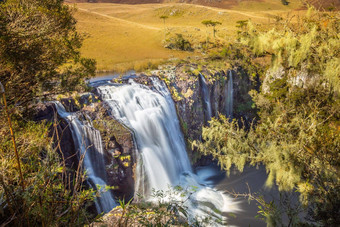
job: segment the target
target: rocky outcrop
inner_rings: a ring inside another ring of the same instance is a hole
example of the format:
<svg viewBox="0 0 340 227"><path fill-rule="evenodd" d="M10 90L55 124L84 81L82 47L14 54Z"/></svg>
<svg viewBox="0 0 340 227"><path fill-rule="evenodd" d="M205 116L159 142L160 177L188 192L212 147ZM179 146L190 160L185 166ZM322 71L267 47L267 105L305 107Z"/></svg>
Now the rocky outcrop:
<svg viewBox="0 0 340 227"><path fill-rule="evenodd" d="M86 93L82 93L73 97L68 97L60 98L58 99L63 106L64 106L66 111L69 112L75 112L79 111L83 108L93 103L99 102L98 98L92 93L88 92Z"/></svg>
<svg viewBox="0 0 340 227"><path fill-rule="evenodd" d="M248 128L252 124L255 119L256 121L257 114L257 110L253 99L250 94L252 90L258 91L260 87L260 82L257 76L251 79L247 72L241 68L237 68L234 72L234 79L233 83L234 89L234 97L233 114L233 118L239 121L240 123Z"/></svg>
<svg viewBox="0 0 340 227"><path fill-rule="evenodd" d="M94 106L83 109L91 118L94 127L100 131L103 144L107 177L108 181L107 184L114 187L114 195L120 198L131 199L134 194L134 187L135 155L135 149L133 136L131 132L124 126L111 117L107 110L107 108L104 103L98 103Z"/></svg>
<svg viewBox="0 0 340 227"><path fill-rule="evenodd" d="M248 94L251 89L257 89L254 82L250 80L248 75L241 69L219 71L212 73L207 69L202 69L198 71L198 66L194 64L185 64L183 65L162 67L158 70L152 71L152 75L156 75L164 80L168 86L174 99L184 135L188 145L188 150L193 162L197 162L198 153L191 150L190 141L201 139L202 127L208 125L208 121L212 117L218 118L220 113L231 118L237 119L248 126L256 116L256 111L254 108L251 96ZM231 92L233 92L233 100L227 100ZM200 159L199 165L207 162ZM228 83L232 75L232 85Z"/></svg>
<svg viewBox="0 0 340 227"><path fill-rule="evenodd" d="M248 94L250 90L256 88L254 84L242 69L220 71L212 73L206 69L198 71L196 65L187 65L171 66L164 67L158 70L152 71L152 74L162 78L167 84L171 92L177 108L178 113L186 139L191 140L195 140L200 139L202 126L207 125L210 116L216 118L221 114L238 119L243 119L249 121L255 117L255 112L252 108L251 96ZM233 103L232 108L228 107L228 96L231 86L233 90ZM228 88L228 82L232 75L232 85ZM210 115L207 107L206 102L210 102ZM200 73L204 80L200 79ZM232 117L229 112L233 112Z"/></svg>

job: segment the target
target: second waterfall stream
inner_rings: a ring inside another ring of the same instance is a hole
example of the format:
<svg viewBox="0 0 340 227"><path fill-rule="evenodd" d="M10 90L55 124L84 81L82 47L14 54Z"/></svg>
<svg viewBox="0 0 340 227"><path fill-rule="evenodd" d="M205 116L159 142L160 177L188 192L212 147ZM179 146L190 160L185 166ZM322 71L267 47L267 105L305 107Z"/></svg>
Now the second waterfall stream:
<svg viewBox="0 0 340 227"><path fill-rule="evenodd" d="M144 85L138 84L131 80L126 84L108 84L97 87L97 90L101 97L101 99L107 103L114 118L118 120L133 131L138 149L139 160L137 160L136 187L136 192L140 193L148 200L153 200L152 193L153 190L157 191L161 190L165 192L174 187L179 186L184 189L194 188L194 192L189 197L185 204L188 208L189 221L193 221L195 217L199 219L210 218L221 218L225 222L225 218L220 214L226 212L233 212L237 211L237 204L228 196L208 186L197 176L193 172L187 154L184 139L180 127L174 103L168 90L165 84L157 78L151 78L153 85L152 89ZM180 195L177 199L181 200Z"/></svg>
<svg viewBox="0 0 340 227"><path fill-rule="evenodd" d="M87 177L87 181L93 189L98 189L98 186L103 187L106 185L106 174L104 166L103 148L102 143L100 132L93 127L90 120L81 121L78 117L78 113L71 113L67 112L62 104L58 102L54 102L58 113L61 117L65 119L69 124L72 135L74 142L75 148L80 152L78 156L83 156L83 163L86 170ZM100 194L102 195L96 199L95 203L97 212L100 213L104 212L104 213L108 212L114 208L117 204L114 199L112 195L109 191L104 192Z"/></svg>

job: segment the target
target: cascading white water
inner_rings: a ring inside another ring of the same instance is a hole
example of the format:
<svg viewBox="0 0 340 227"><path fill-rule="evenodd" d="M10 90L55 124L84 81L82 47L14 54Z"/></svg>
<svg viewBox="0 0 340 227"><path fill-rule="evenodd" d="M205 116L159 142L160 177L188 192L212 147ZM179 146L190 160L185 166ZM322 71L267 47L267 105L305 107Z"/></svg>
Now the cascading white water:
<svg viewBox="0 0 340 227"><path fill-rule="evenodd" d="M71 113L67 112L62 104L58 102L54 102L57 110L58 114L63 118L69 123L72 135L75 145L76 149L84 156L84 162L83 162L86 173L88 177L87 180L93 188L97 189L97 186L105 187L106 183L106 176L104 160L104 156L101 137L99 131L92 127L91 122L87 121L83 122L80 121L75 113ZM95 203L98 214L104 212L104 213L108 212L113 209L117 205L112 195L109 191L107 191L100 194L100 197L97 198Z"/></svg>
<svg viewBox="0 0 340 227"><path fill-rule="evenodd" d="M144 196L148 199L151 199L150 194L151 189L167 191L171 187L179 185L184 188L195 187L196 191L186 203L190 218L198 217L202 219L210 215L217 216L216 209L223 212L231 212L237 209L235 204L224 194L206 186L197 176L193 174L189 160L186 152L185 143L180 128L174 103L168 90L165 84L156 78L151 78L156 92L143 85L137 84L130 80L128 84L113 86L109 85L97 87L97 89L103 100L108 104L111 109L113 116L134 131L139 153L146 177L146 192ZM140 173L137 181L142 181Z"/></svg>
<svg viewBox="0 0 340 227"><path fill-rule="evenodd" d="M233 95L234 97L233 92L234 94L233 85L233 77L232 72L230 69L229 74L228 83L225 92L226 101L225 99L226 116L231 119L233 118Z"/></svg>
<svg viewBox="0 0 340 227"><path fill-rule="evenodd" d="M200 72L199 76L201 93L201 96L203 103L205 122L207 122L211 120L212 116L212 111L210 94L208 86L206 81L203 75Z"/></svg>
<svg viewBox="0 0 340 227"><path fill-rule="evenodd" d="M179 124L174 106L169 105L167 99L160 94L153 91L140 84L132 83L134 84L115 87L116 86L101 86L97 88L103 99L108 103L111 108L113 116L135 132L136 140L148 180L148 187L163 190L168 189L168 185L175 185L179 183L179 178L180 174L186 171L191 171L191 167L185 150L185 144L182 136L180 132Z"/></svg>

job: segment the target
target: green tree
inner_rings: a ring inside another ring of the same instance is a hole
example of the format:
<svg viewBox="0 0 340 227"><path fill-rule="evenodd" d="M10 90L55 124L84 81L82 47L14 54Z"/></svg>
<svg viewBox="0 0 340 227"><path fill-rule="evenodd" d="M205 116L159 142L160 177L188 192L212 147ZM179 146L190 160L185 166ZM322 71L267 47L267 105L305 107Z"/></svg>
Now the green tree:
<svg viewBox="0 0 340 227"><path fill-rule="evenodd" d="M204 153L211 155L218 160L223 169L229 170L233 164L241 171L246 164L255 165L264 164L268 173L267 185L271 186L275 183L281 191L299 191L301 204L308 208L312 218L325 226L336 226L339 222L340 190L340 176L339 172L340 162L339 154L340 148L340 123L339 77L340 45L339 35L340 30L339 17L335 14L326 14L310 11L303 20L303 24L281 24L269 31L264 31L248 22L246 31L241 33L241 41L253 51L258 56L268 55L273 57L267 73L260 76L262 83L260 91L252 91L251 94L258 110L259 117L248 130L235 120L231 122L222 116L220 120L212 120L209 127L203 129L203 143L197 142L193 143Z"/></svg>
<svg viewBox="0 0 340 227"><path fill-rule="evenodd" d="M164 15L160 16L159 18L163 20L164 28L164 40L166 40L166 26L165 23L167 18L168 20L168 16Z"/></svg>
<svg viewBox="0 0 340 227"><path fill-rule="evenodd" d="M85 176L82 171L81 162L77 171L69 169L62 163L54 145L60 142L49 137L52 133L57 132L58 122L52 127L44 122L39 123L32 121L26 109L30 110L34 101L38 100L39 96L69 89L82 89L83 78L94 73L95 69L95 64L93 60L82 58L79 51L82 41L82 36L76 32L75 25L76 21L72 16L73 10L64 4L62 0L8 0L0 2L0 85L4 84L4 88L0 88L1 97L0 104L0 221L1 225L26 226L73 226L85 224L91 219L91 215L86 212L86 208L91 204L96 194L94 190L87 190L84 186Z"/></svg>
<svg viewBox="0 0 340 227"><path fill-rule="evenodd" d="M213 36L215 40L216 36L216 30L217 32L216 27L217 25L221 25L222 23L218 21L207 20L203 20L201 23L207 27L212 27L213 29ZM207 33L207 38L206 43L208 43L208 35Z"/></svg>
<svg viewBox="0 0 340 227"><path fill-rule="evenodd" d="M44 91L79 88L83 83L82 78L94 74L95 68L95 64L93 60L81 57L79 50L82 43L82 36L77 32L75 27L76 21L72 15L73 9L64 4L62 0L8 0L0 3L0 81L3 83L8 94L9 104L26 104L33 99L34 95L42 95Z"/></svg>

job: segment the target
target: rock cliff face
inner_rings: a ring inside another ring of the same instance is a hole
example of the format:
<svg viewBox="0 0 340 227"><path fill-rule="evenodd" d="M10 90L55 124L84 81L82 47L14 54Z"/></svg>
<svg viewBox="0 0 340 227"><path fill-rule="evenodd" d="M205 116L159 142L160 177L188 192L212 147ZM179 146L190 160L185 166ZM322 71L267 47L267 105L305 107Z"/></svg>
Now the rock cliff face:
<svg viewBox="0 0 340 227"><path fill-rule="evenodd" d="M115 196L122 198L129 199L133 197L134 193L134 182L135 154L136 154L133 136L131 132L126 128L110 116L104 103L99 103L90 108L85 108L86 113L91 117L94 127L100 131L102 136L103 146L105 153L105 161L107 177L108 180L107 184L116 188L113 191Z"/></svg>
<svg viewBox="0 0 340 227"><path fill-rule="evenodd" d="M241 69L217 71L213 73L204 69L197 73L197 65L181 65L177 67L168 66L151 73L163 79L167 84L172 94L175 101L180 121L181 121L182 129L187 141L200 140L202 131L202 127L208 125L207 121L212 117L218 118L220 113L234 119L243 120L247 125L256 117L256 111L252 107L252 100L248 92L252 89L257 89L254 82L250 81L248 75ZM231 103L228 97L233 92ZM209 102L210 107L205 103Z"/></svg>
<svg viewBox="0 0 340 227"><path fill-rule="evenodd" d="M61 160L65 162L66 167L73 169L77 168L79 162L78 155L75 150L75 147L71 132L67 122L63 118L58 117L56 109L54 103L39 103L35 108L34 121L45 121L51 123L49 130L49 136L53 138L55 150L60 154Z"/></svg>

